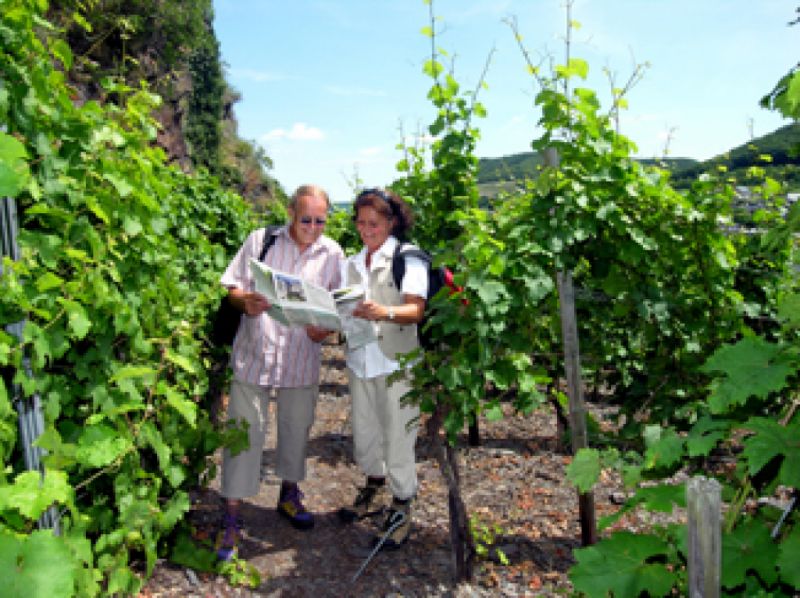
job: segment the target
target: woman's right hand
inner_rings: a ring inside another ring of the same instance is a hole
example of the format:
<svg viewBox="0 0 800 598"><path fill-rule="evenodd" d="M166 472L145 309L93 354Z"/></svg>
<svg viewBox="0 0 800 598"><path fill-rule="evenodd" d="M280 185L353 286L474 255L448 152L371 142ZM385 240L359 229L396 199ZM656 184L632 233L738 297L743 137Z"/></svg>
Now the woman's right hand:
<svg viewBox="0 0 800 598"><path fill-rule="evenodd" d="M370 300L365 300L357 305L353 311L352 316L372 321L385 320L388 309L384 306Z"/></svg>

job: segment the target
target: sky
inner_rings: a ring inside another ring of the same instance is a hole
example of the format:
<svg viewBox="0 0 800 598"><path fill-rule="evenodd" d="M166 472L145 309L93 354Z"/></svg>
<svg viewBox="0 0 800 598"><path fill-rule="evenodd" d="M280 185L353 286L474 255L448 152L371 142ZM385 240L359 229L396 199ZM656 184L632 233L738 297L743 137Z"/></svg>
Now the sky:
<svg viewBox="0 0 800 598"><path fill-rule="evenodd" d="M400 176L395 167L403 155L397 145L425 137L436 112L427 97L432 81L422 70L431 53L431 40L421 32L430 25L428 4L416 0L213 0L215 28L227 81L242 97L234 106L239 136L261 145L273 162L272 174L289 194L300 184L315 183L325 188L335 203L352 201L355 187L384 186ZM628 109L621 114L621 132L637 144L638 156L707 159L790 122L759 106L759 100L800 58L800 25L790 26L799 0L573 0L570 17L580 25L572 32L571 55L589 62L590 74L584 85L595 90L603 106L609 107L609 74L622 87L638 65L645 65L642 79L627 93ZM534 98L537 88L507 21L515 18L525 48L535 60L564 62L567 11L563 0L434 0L436 45L447 53L443 60L464 90L476 90L483 75L486 86L477 95L488 115L473 122L480 130L477 157L498 157L529 151L531 142L541 135Z"/></svg>

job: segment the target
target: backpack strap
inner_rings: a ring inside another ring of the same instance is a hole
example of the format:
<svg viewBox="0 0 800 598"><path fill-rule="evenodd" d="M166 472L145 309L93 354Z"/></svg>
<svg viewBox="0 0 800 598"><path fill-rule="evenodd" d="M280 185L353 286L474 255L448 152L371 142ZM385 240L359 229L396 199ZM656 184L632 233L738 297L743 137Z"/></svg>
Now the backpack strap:
<svg viewBox="0 0 800 598"><path fill-rule="evenodd" d="M265 235L261 251L259 255L259 261L263 262L269 250L275 242L282 225L268 225L265 229Z"/></svg>
<svg viewBox="0 0 800 598"><path fill-rule="evenodd" d="M405 257L415 257L426 263L430 269L432 259L429 253L410 243L398 242L395 248L392 259L392 274L396 287L400 292L403 276L404 278L406 264Z"/></svg>

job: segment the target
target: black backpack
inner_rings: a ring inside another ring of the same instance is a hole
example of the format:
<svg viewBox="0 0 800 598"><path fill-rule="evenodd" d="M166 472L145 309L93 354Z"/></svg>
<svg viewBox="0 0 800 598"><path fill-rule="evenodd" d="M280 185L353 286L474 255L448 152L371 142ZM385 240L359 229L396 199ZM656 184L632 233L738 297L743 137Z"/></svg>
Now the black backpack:
<svg viewBox="0 0 800 598"><path fill-rule="evenodd" d="M212 344L219 347L232 345L234 340L241 320L242 312L233 305L229 300L227 294L221 298L212 322L212 327L210 339ZM275 242L278 233L282 226L280 225L270 225L266 227L264 240L261 251L259 255L259 261L263 261L269 250Z"/></svg>
<svg viewBox="0 0 800 598"><path fill-rule="evenodd" d="M405 257L412 257L418 258L425 263L428 269L428 292L426 298L426 306L423 318L417 325L418 335L420 346L424 349L430 349L436 345L426 325L427 321L432 312L430 304L430 300L445 286L449 287L451 293L462 290L453 283L453 274L446 266L432 267L432 257L428 252L410 243L398 242L392 258L392 273L396 289L400 290L405 271Z"/></svg>

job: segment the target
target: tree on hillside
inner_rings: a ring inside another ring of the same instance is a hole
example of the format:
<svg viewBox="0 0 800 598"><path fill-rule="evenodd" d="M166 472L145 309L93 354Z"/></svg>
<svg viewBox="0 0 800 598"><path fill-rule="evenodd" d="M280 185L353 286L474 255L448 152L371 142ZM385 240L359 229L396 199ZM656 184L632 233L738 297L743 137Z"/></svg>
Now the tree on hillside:
<svg viewBox="0 0 800 598"><path fill-rule="evenodd" d="M78 100L118 101L104 89L103 81L116 77L135 89L143 83L160 95L163 100L155 115L161 124L157 140L172 161L178 163L185 171L204 168L219 178L225 186L238 192L256 206L265 206L285 195L277 182L268 174L272 162L251 142L238 138L232 106L240 97L229 89L223 76L218 42L213 27L213 8L211 0L64 0L52 5L48 17L62 29L76 59L68 74L75 87Z"/></svg>

